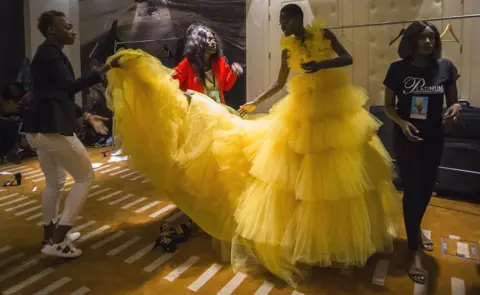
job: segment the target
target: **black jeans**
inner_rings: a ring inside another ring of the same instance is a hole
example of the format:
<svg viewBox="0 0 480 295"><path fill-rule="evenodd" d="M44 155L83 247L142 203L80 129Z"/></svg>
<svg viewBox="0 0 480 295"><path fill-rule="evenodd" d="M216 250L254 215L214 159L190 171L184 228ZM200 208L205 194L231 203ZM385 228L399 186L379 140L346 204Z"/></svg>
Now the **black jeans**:
<svg viewBox="0 0 480 295"><path fill-rule="evenodd" d="M0 154L3 155L7 154L9 152L13 149L18 138L18 127L16 122L7 120L0 119Z"/></svg>
<svg viewBox="0 0 480 295"><path fill-rule="evenodd" d="M397 165L401 179L404 194L403 201L404 220L408 239L408 246L410 250L417 250L421 242L421 231L420 233L422 219L430 201L433 189L437 179L437 175L443 151L443 136L439 136L435 138L431 138L422 142L411 142L402 134L395 135L395 155Z"/></svg>

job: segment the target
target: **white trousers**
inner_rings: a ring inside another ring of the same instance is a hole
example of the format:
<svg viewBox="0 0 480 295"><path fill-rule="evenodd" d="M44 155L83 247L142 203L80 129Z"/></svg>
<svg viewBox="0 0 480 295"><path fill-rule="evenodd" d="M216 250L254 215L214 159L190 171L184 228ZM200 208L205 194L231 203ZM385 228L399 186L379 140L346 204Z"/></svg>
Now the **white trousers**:
<svg viewBox="0 0 480 295"><path fill-rule="evenodd" d="M64 186L67 172L72 176L74 183L70 192L65 202L64 207L59 223L61 225L72 226L84 203L88 193L90 186L94 179L94 173L90 159L87 151L79 139L75 136L64 136L57 134L30 133L26 135L27 140L32 147L36 149L41 169L43 170L45 178L45 188L42 197L43 217L43 221L46 226L58 218L58 212L60 201L60 194Z"/></svg>

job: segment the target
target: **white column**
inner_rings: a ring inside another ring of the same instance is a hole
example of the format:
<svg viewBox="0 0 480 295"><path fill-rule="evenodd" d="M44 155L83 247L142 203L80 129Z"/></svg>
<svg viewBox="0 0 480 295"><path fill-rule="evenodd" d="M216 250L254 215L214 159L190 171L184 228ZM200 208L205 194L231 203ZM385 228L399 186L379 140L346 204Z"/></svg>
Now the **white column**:
<svg viewBox="0 0 480 295"><path fill-rule="evenodd" d="M39 16L45 11L52 9L62 11L73 24L77 32L77 39L74 45L65 47L64 52L72 64L74 70L77 77L81 75L80 35L79 28L79 7L78 0L24 0L24 11L26 47L26 56L32 59L38 47L45 39L37 29L37 21ZM76 96L77 104L81 105L81 94Z"/></svg>

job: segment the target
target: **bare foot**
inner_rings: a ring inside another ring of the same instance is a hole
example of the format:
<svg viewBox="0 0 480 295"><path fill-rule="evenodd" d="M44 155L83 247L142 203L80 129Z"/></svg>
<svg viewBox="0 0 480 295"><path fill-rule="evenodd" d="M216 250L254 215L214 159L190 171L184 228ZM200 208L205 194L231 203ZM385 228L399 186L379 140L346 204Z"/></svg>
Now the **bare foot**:
<svg viewBox="0 0 480 295"><path fill-rule="evenodd" d="M408 272L408 276L415 282L419 284L426 284L426 283L428 279L428 273L423 267L421 259L422 251L420 250L416 250L411 253L411 263L410 268Z"/></svg>

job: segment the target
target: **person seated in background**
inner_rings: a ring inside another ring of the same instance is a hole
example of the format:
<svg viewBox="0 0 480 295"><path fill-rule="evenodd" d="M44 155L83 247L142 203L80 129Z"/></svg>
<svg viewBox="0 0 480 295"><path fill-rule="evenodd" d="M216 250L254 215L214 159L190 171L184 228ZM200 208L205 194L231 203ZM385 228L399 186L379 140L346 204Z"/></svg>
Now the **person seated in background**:
<svg viewBox="0 0 480 295"><path fill-rule="evenodd" d="M218 35L209 28L201 25L191 25L186 32L186 37L184 54L185 58L173 69L176 73L172 76L180 82L180 87L182 91L193 90L205 94L214 100L219 103L225 104L224 91L230 90L234 85L239 75L243 74L243 69L240 64L234 62L230 67L226 59L223 55L223 49Z"/></svg>
<svg viewBox="0 0 480 295"><path fill-rule="evenodd" d="M26 92L22 84L18 82L12 82L6 86L2 93L0 100L0 161L6 159L11 162L19 162L23 155L24 150L30 150L28 143L21 137L18 130L23 119L23 116L28 107L31 96L30 92Z"/></svg>

